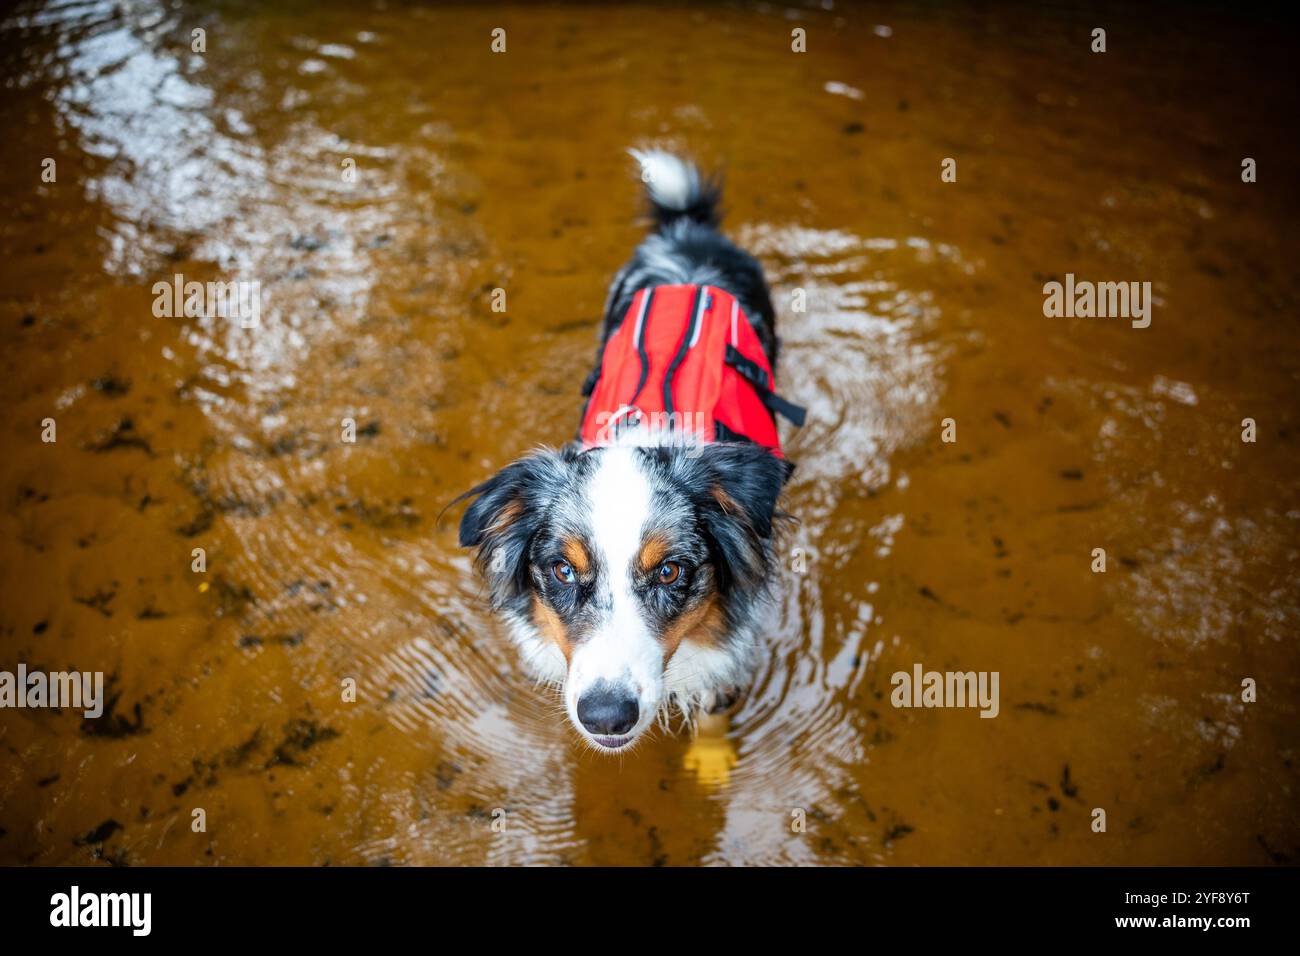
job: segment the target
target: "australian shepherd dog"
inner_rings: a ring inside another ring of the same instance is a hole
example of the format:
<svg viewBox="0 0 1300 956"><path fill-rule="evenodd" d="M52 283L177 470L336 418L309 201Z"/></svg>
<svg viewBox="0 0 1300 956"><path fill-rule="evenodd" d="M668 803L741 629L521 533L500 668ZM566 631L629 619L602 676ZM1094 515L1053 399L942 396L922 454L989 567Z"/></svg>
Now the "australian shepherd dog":
<svg viewBox="0 0 1300 956"><path fill-rule="evenodd" d="M539 679L559 686L567 715L585 740L602 753L620 752L674 711L691 718L731 707L753 678L773 600L775 532L784 516L777 499L792 469L775 436L775 411L799 421L802 413L772 391L778 343L770 294L759 262L719 232L720 188L687 161L661 151L636 152L654 227L614 278L605 305L597 364L584 389L588 397L576 441L528 453L461 497L472 500L459 526L459 543L476 551L476 565L527 666ZM656 427L645 406L667 413L668 427Z"/></svg>

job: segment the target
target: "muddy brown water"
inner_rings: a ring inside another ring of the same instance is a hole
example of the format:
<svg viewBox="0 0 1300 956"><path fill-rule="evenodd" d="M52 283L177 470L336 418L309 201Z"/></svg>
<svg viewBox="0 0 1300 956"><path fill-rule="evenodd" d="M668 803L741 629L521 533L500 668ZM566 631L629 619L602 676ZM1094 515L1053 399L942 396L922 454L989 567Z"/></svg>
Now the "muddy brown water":
<svg viewBox="0 0 1300 956"><path fill-rule="evenodd" d="M302 3L161 4L141 1L23 5L3 18L0 427L0 666L105 671L111 708L96 722L55 710L0 711L0 863L512 863L1263 864L1297 860L1298 423L1297 419L1295 90L1277 30L1216 12L1135 20L1118 11L761 6L480 8ZM642 233L628 146L677 147L726 172L727 229L764 261L780 311L783 390L810 409L809 425L786 439L798 467L786 505L801 521L785 544L780 606L759 680L727 725L656 736L629 757L603 759L578 747L551 694L533 686L492 616L442 506L529 447L570 437L607 281ZM1043 316L1042 285L1063 276L1153 283L1153 323ZM892 707L890 676L914 666L1000 673L1000 713ZM154 316L152 284L174 276L260 281L262 321ZM1087 49L1095 25L1108 26L1108 53ZM790 52L792 28L807 29L807 54ZM1258 183L1241 182L1242 157L1257 159ZM943 158L957 159L957 182L940 181ZM496 26L507 28L505 54L489 50Z"/></svg>

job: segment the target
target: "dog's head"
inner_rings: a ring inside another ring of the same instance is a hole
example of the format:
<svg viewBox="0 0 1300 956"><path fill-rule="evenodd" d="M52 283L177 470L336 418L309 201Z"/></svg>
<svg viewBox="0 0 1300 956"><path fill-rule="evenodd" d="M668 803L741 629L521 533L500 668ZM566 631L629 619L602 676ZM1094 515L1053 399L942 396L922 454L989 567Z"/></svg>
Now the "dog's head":
<svg viewBox="0 0 1300 956"><path fill-rule="evenodd" d="M562 683L566 712L584 737L601 749L614 752L632 743L652 722L670 695L709 690L709 680L724 678L735 661L734 630L765 591L772 568L772 540L777 498L788 470L787 463L753 444L712 444L693 447L638 447L624 445L536 452L512 464L468 494L476 497L460 522L460 545L477 548L477 564L488 580L494 605L506 613L526 654L540 672Z"/></svg>

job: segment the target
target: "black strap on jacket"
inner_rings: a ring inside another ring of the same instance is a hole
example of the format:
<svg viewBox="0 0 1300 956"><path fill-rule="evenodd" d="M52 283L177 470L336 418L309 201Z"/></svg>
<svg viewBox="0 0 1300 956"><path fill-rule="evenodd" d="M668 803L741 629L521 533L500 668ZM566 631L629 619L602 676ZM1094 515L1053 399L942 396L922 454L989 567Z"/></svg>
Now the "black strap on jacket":
<svg viewBox="0 0 1300 956"><path fill-rule="evenodd" d="M704 307L709 303L701 298L705 293L704 287L697 285L692 298L688 321L684 336L678 350L667 369L663 384L663 405L670 422L675 409L673 400L672 384L675 373L689 351Z"/></svg>
<svg viewBox="0 0 1300 956"><path fill-rule="evenodd" d="M650 320L655 290L651 288L646 290L643 304L638 316L640 324L639 330L634 328L634 333L639 331L639 337L637 343L637 350L640 367L639 378L635 389L625 404L634 404L645 385L648 377L650 362L645 343L646 329Z"/></svg>
<svg viewBox="0 0 1300 956"><path fill-rule="evenodd" d="M758 364L747 358L732 345L728 344L726 348L725 362L733 368L754 388L763 404L772 412L780 414L796 426L803 426L806 419L806 409L783 398L772 390L768 374Z"/></svg>

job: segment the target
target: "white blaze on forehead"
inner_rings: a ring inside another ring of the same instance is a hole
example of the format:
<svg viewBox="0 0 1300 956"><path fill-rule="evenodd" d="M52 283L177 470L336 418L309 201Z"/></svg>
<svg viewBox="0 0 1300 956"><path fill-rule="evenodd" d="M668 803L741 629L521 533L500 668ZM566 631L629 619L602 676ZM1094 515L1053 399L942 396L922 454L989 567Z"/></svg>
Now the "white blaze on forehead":
<svg viewBox="0 0 1300 956"><path fill-rule="evenodd" d="M638 466L636 453L632 448L612 446L605 449L599 466L590 482L589 493L594 541L604 567L609 573L609 582L617 592L619 583L626 583L628 568L641 547L642 533L650 514L651 489L647 478Z"/></svg>
<svg viewBox="0 0 1300 956"><path fill-rule="evenodd" d="M576 720L576 701L597 682L608 682L638 698L639 718L634 734L650 723L660 703L663 680L663 650L644 620L643 611L633 589L634 565L651 510L652 488L646 475L640 468L635 448L608 446L600 451L601 459L585 490L591 524L592 546L599 569L595 599L602 607L601 618L588 637L573 648L565 694L570 715Z"/></svg>

